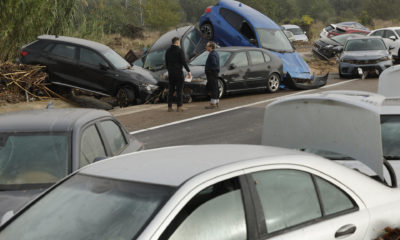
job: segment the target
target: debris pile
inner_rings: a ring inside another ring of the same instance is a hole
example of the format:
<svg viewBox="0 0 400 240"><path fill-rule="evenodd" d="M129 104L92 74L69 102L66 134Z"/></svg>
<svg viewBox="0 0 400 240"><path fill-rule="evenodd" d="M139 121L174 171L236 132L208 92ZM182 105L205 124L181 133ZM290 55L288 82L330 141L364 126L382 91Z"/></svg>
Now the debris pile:
<svg viewBox="0 0 400 240"><path fill-rule="evenodd" d="M61 97L48 88L45 82L47 75L43 70L44 66L37 66L17 64L6 62L4 63L0 63L0 102L15 103L26 101L30 101L46 99L54 97Z"/></svg>
<svg viewBox="0 0 400 240"><path fill-rule="evenodd" d="M387 227L383 230L385 230L385 235L384 233L383 237L379 237L375 240L400 240L400 230L399 228L395 228L393 229L389 227Z"/></svg>

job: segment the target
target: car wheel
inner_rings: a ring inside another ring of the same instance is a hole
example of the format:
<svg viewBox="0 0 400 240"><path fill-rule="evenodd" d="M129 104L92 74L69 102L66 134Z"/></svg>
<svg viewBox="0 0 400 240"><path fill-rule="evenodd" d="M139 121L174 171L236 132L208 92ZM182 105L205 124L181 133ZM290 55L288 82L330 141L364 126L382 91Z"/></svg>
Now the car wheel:
<svg viewBox="0 0 400 240"><path fill-rule="evenodd" d="M121 87L118 91L116 96L117 102L120 107L126 107L134 103L135 98L135 94L133 90L131 88L125 87Z"/></svg>
<svg viewBox="0 0 400 240"><path fill-rule="evenodd" d="M212 40L214 36L214 32L213 27L210 23L207 23L203 24L200 28L200 30L205 38L208 40Z"/></svg>
<svg viewBox="0 0 400 240"><path fill-rule="evenodd" d="M225 92L225 86L224 82L220 79L218 79L218 83L219 99L220 99L224 96Z"/></svg>
<svg viewBox="0 0 400 240"><path fill-rule="evenodd" d="M341 74L340 65L338 69L339 75L340 78L345 78L345 77L342 73Z"/></svg>
<svg viewBox="0 0 400 240"><path fill-rule="evenodd" d="M268 77L267 84L267 91L272 93L277 91L279 89L281 80L279 75L275 73L273 73Z"/></svg>

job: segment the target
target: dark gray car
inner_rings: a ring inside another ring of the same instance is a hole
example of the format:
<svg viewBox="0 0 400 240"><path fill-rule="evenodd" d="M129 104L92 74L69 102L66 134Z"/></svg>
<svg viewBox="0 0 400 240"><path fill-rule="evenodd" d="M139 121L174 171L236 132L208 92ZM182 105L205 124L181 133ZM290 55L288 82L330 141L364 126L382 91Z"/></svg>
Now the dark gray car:
<svg viewBox="0 0 400 240"><path fill-rule="evenodd" d="M0 114L0 218L7 211L16 211L38 194L56 182L74 171L95 161L124 153L136 151L143 148L143 144L131 137L120 123L109 113L103 110L85 109L44 109L40 110L25 111Z"/></svg>
<svg viewBox="0 0 400 240"><path fill-rule="evenodd" d="M365 72L376 72L378 75L386 69L393 65L392 58L387 47L384 42L382 38L378 37L361 37L359 38L353 38L347 40L342 53L340 57L339 64L339 73L341 77L352 76L359 74L361 75Z"/></svg>

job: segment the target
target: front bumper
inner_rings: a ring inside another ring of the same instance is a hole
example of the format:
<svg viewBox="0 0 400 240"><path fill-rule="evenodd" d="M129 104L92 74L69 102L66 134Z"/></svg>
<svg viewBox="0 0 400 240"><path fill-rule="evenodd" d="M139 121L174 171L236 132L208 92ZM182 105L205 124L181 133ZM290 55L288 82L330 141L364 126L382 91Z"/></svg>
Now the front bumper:
<svg viewBox="0 0 400 240"><path fill-rule="evenodd" d="M286 73L283 79L283 84L287 87L291 89L299 90L303 90L314 89L319 88L325 85L326 85L329 75L329 73L323 76L316 76L314 75L310 77L312 78L294 78L288 73Z"/></svg>
<svg viewBox="0 0 400 240"><path fill-rule="evenodd" d="M339 70L341 75L344 76L351 76L358 75L358 68L360 68L365 72L375 72L376 70L380 73L379 74L385 70L386 69L392 66L393 64L392 60L386 60L388 61L383 61L378 63L372 64L356 64L344 62L340 62L339 65Z"/></svg>

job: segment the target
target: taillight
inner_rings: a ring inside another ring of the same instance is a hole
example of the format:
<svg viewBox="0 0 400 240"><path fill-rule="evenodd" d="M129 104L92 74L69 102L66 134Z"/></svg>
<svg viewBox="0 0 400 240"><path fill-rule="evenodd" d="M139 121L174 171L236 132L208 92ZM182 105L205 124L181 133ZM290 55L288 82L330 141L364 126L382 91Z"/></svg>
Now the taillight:
<svg viewBox="0 0 400 240"><path fill-rule="evenodd" d="M211 7L207 7L205 10L205 13L210 13L212 11Z"/></svg>
<svg viewBox="0 0 400 240"><path fill-rule="evenodd" d="M26 56L29 54L27 51L22 51L20 52L21 56L25 57Z"/></svg>

